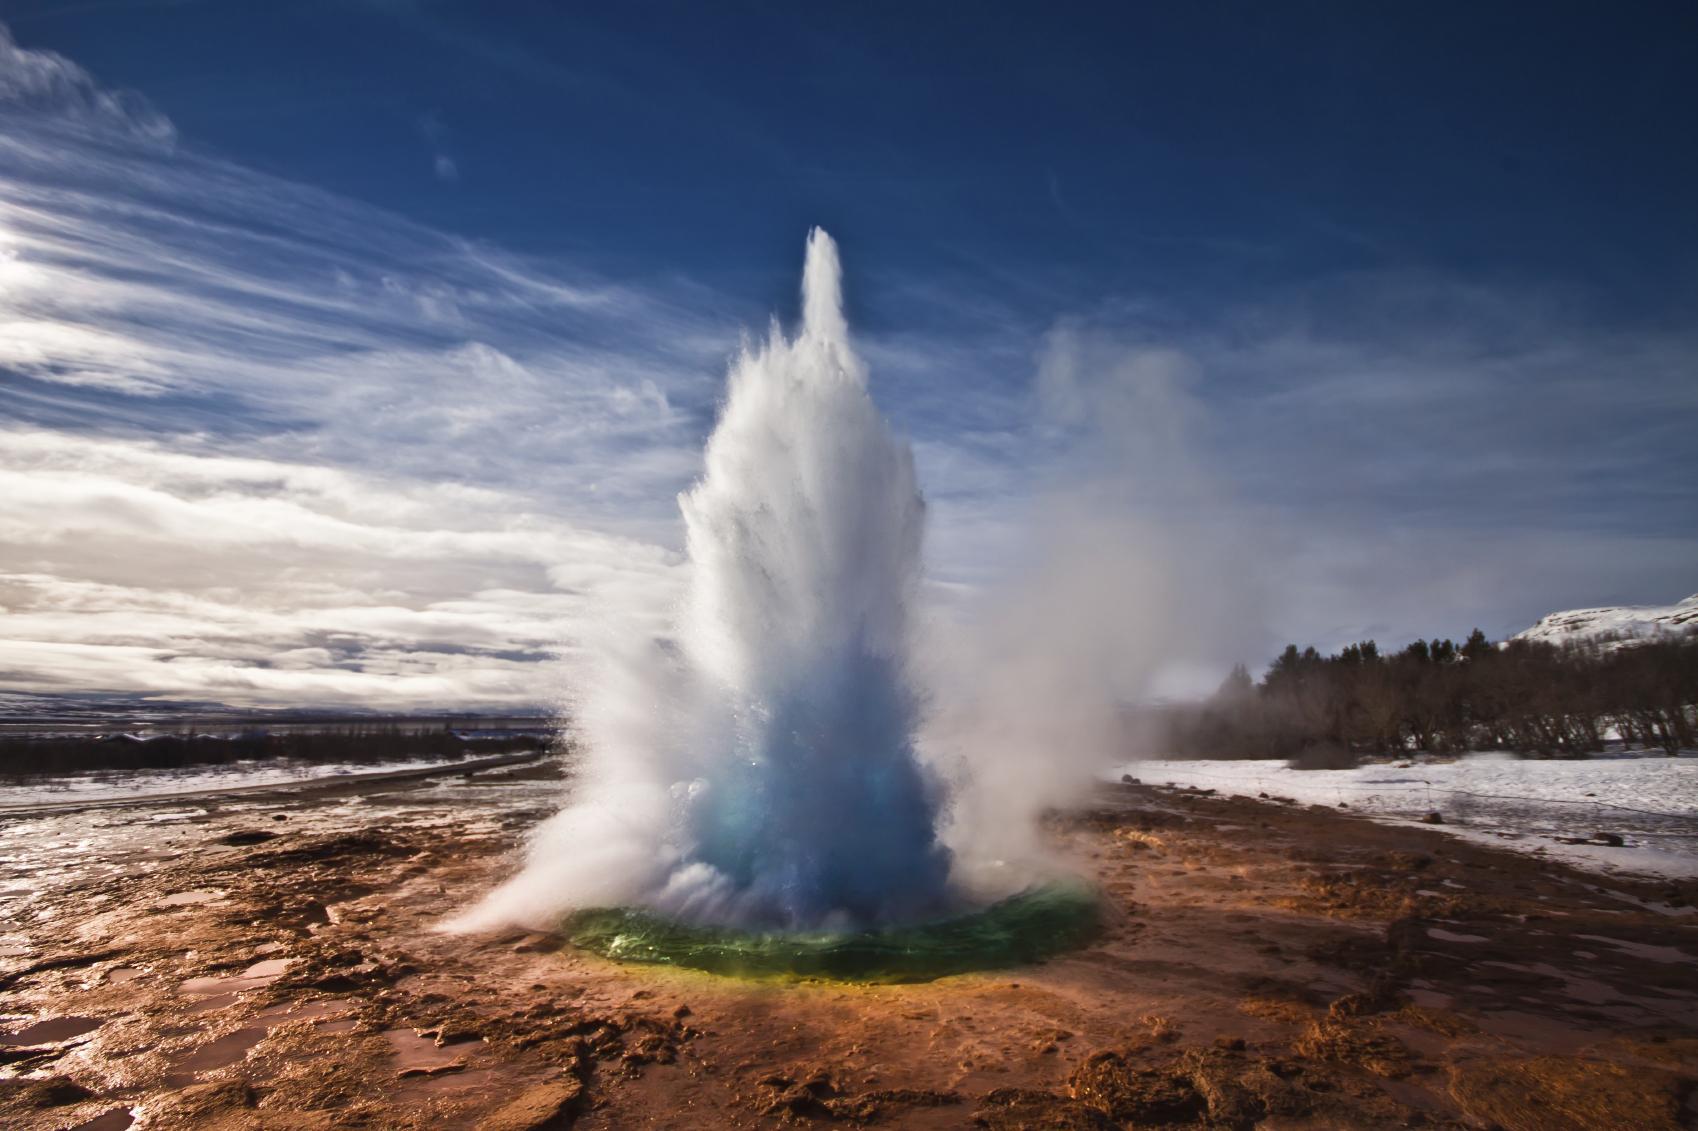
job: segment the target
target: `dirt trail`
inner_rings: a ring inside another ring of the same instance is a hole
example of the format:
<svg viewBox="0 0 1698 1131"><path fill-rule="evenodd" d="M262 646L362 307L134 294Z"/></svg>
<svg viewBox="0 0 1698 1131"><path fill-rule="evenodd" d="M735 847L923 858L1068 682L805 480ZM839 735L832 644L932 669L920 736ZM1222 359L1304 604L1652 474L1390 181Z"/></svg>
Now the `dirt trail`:
<svg viewBox="0 0 1698 1131"><path fill-rule="evenodd" d="M1592 875L1420 830L1377 825L1336 811L1131 786L1107 788L1091 808L1053 821L1055 841L1103 886L1107 929L1095 945L1038 966L902 986L736 982L688 972L611 965L538 936L454 937L432 928L508 872L522 832L553 808L559 786L550 767L531 764L440 781L396 780L320 797L236 797L0 821L0 1125L19 1128L490 1128L773 1127L806 1123L916 1127L1330 1127L1676 1128L1698 1125L1698 892Z"/></svg>

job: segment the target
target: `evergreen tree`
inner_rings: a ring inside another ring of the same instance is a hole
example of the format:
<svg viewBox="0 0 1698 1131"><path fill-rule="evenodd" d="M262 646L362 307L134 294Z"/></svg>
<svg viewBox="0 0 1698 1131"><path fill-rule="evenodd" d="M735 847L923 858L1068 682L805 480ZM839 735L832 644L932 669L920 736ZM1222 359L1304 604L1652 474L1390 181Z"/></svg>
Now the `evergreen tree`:
<svg viewBox="0 0 1698 1131"><path fill-rule="evenodd" d="M1494 650L1481 629L1475 627L1469 635L1461 649L1461 656L1470 661L1477 661L1483 659Z"/></svg>

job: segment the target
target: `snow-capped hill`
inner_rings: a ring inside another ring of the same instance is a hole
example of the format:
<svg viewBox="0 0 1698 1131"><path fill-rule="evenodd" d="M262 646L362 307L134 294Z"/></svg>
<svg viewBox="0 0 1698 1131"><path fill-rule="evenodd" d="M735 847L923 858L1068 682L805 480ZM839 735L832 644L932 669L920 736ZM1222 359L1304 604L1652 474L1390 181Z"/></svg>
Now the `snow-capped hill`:
<svg viewBox="0 0 1698 1131"><path fill-rule="evenodd" d="M1542 618L1532 627L1516 635L1515 639L1540 641L1554 644L1600 640L1625 645L1643 641L1698 634L1698 593L1674 605L1668 606L1622 606L1572 610L1552 613Z"/></svg>

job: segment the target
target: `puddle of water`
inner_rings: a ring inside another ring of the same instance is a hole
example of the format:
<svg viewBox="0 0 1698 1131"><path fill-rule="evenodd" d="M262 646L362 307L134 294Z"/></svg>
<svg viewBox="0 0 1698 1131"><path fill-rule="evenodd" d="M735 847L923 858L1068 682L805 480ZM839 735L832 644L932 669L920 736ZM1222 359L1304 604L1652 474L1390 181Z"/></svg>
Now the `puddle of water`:
<svg viewBox="0 0 1698 1131"><path fill-rule="evenodd" d="M249 1050L263 1040L268 1031L266 1027L254 1027L235 1030L200 1047L174 1064L174 1069L181 1072L198 1073L228 1066L244 1058Z"/></svg>
<svg viewBox="0 0 1698 1131"><path fill-rule="evenodd" d="M201 977L187 980L180 985L181 992L190 997L203 998L237 993L266 986L282 975L294 960L287 958L265 960L252 964L239 975L222 977Z"/></svg>
<svg viewBox="0 0 1698 1131"><path fill-rule="evenodd" d="M433 1040L422 1037L409 1029L386 1030L383 1035L390 1043L392 1051L392 1064L398 1076L434 1075L455 1070L463 1064L456 1051L436 1046Z"/></svg>
<svg viewBox="0 0 1698 1131"><path fill-rule="evenodd" d="M1503 1009L1470 1014L1484 1032L1511 1040L1535 1043L1560 1055L1571 1055L1595 1038L1587 1029L1569 1025L1545 1015L1512 1009Z"/></svg>
<svg viewBox="0 0 1698 1131"><path fill-rule="evenodd" d="M341 1018L357 1009L359 1003L351 999L327 999L327 1000L285 1004L255 1014L255 1020L269 1022L273 1024L304 1020L315 1021L328 1018Z"/></svg>
<svg viewBox="0 0 1698 1131"><path fill-rule="evenodd" d="M1574 937L1606 944L1612 948L1631 956L1660 963L1691 963L1698 962L1698 958L1675 947L1640 943L1603 936L1581 934Z"/></svg>
<svg viewBox="0 0 1698 1131"><path fill-rule="evenodd" d="M1521 964L1498 961L1485 961L1482 965L1498 967L1514 971L1530 973L1562 982L1560 993L1573 1000L1596 1006L1622 1002L1624 996L1613 987L1598 980L1575 976L1551 964L1540 962Z"/></svg>
<svg viewBox="0 0 1698 1131"><path fill-rule="evenodd" d="M190 979L183 982L180 986L181 992L192 997L206 997L222 992L227 983L237 979L231 978L209 976Z"/></svg>
<svg viewBox="0 0 1698 1131"><path fill-rule="evenodd" d="M208 890L193 890L170 894L160 899L154 905L159 908L172 908L206 903L221 897L224 893L220 891Z"/></svg>
<svg viewBox="0 0 1698 1131"><path fill-rule="evenodd" d="M1423 1111L1431 1115L1443 1115L1443 1105L1428 1088L1412 1081L1382 1079L1376 1082L1379 1087L1394 1099L1419 1112ZM1426 1122L1418 1118L1415 1122Z"/></svg>
<svg viewBox="0 0 1698 1131"><path fill-rule="evenodd" d="M240 1060L277 1025L295 1021L318 1021L328 1018L342 1019L359 1006L354 999L327 999L320 1001L284 1004L261 1011L252 1018L253 1023L220 1037L194 1050L173 1065L173 1076L192 1075L228 1066ZM285 959L257 964L239 979L223 979L227 982L247 980L260 966L259 977L269 980L277 976L290 960ZM212 1002L224 999L220 1004L228 1004L236 998L236 993L225 993L206 1000L193 1012L201 1012L213 1008ZM331 1024L351 1028L358 1022L339 1020ZM326 1025L328 1031L342 1032L348 1029Z"/></svg>
<svg viewBox="0 0 1698 1131"><path fill-rule="evenodd" d="M1428 927L1427 934L1431 937L1443 941L1465 943L1481 943L1490 941L1487 937L1477 935L1453 932L1437 927Z"/></svg>
<svg viewBox="0 0 1698 1131"><path fill-rule="evenodd" d="M1624 892L1598 887L1597 892L1608 897L1633 904L1667 917L1683 917L1698 914L1698 907L1690 906L1672 906L1662 903L1645 900Z"/></svg>
<svg viewBox="0 0 1698 1131"><path fill-rule="evenodd" d="M1585 1003L1600 1006L1623 1001L1623 995L1610 985L1594 979L1568 976L1564 983L1563 992L1566 997ZM1633 1011L1621 1016L1625 1020L1634 1018Z"/></svg>
<svg viewBox="0 0 1698 1131"><path fill-rule="evenodd" d="M58 1042L88 1033L100 1027L105 1021L96 1018L71 1016L41 1020L22 1029L9 1033L0 1033L0 1047L18 1047Z"/></svg>
<svg viewBox="0 0 1698 1131"><path fill-rule="evenodd" d="M145 972L141 967L116 967L106 971L105 980L110 984L123 984L133 981L142 976Z"/></svg>
<svg viewBox="0 0 1698 1131"><path fill-rule="evenodd" d="M402 1082L401 1096L430 1096L463 1091L486 1092L496 1085L497 1075L493 1069L475 1069L421 1077L410 1077Z"/></svg>
<svg viewBox="0 0 1698 1131"><path fill-rule="evenodd" d="M73 1126L69 1131L124 1131L134 1123L134 1117L130 1108L117 1108L104 1113L89 1120Z"/></svg>

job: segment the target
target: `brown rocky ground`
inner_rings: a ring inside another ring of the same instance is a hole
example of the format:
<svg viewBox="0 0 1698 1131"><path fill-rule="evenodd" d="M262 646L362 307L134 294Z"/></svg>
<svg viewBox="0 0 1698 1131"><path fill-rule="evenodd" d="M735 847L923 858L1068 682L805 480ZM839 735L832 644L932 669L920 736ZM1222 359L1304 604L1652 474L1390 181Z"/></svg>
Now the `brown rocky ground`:
<svg viewBox="0 0 1698 1131"><path fill-rule="evenodd" d="M1698 1126L1698 897L1690 887L1595 876L1447 837L1440 831L1379 825L1331 810L1122 785L1053 824L1058 844L1101 882L1109 911L1098 943L1038 966L901 986L736 982L688 972L614 965L535 936L455 937L431 929L510 870L521 833L554 806L555 770L532 765L461 777L4 819L0 837L0 1125L10 1128L553 1128L852 1126L1035 1128L1357 1128L1654 1129Z"/></svg>

